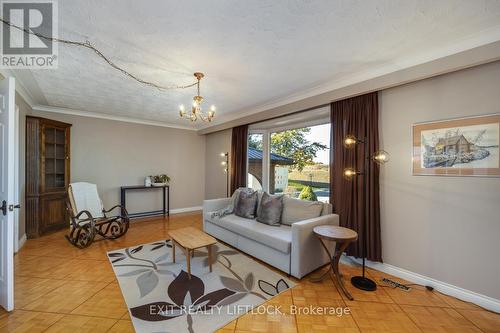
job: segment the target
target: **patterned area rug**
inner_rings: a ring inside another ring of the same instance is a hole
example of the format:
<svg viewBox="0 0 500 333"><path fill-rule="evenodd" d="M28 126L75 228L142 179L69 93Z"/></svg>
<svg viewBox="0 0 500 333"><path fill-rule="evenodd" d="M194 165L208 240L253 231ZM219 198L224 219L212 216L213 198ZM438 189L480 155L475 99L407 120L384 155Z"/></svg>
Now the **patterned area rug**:
<svg viewBox="0 0 500 333"><path fill-rule="evenodd" d="M261 311L258 306L274 296L294 286L292 282L252 259L222 244L218 243L212 247L213 272L209 272L207 252L201 249L196 251L191 261L191 279L188 278L185 256L180 248L176 247L176 263L172 263L172 246L169 240L108 252L108 256L118 280L132 319L136 332L212 332L249 311Z"/></svg>

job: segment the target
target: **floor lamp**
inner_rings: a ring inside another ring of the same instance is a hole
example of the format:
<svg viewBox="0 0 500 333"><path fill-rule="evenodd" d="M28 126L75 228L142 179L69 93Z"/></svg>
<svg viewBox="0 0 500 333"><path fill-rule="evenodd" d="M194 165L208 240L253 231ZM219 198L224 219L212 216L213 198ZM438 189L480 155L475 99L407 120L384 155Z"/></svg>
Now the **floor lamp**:
<svg viewBox="0 0 500 333"><path fill-rule="evenodd" d="M227 152L224 152L220 153L220 156L224 158L224 159L221 163L222 166L224 166L224 171L226 175L226 197L229 197L229 170L228 172L229 153Z"/></svg>
<svg viewBox="0 0 500 333"><path fill-rule="evenodd" d="M355 176L362 175L363 177L363 192L365 207L364 206L363 237L363 246L362 269L362 276L356 276L351 278L352 285L359 289L367 291L374 291L378 288L375 282L365 276L365 262L367 254L367 238L366 231L368 227L369 208L368 195L368 181L370 169L369 164L371 161L380 165L387 163L389 159L389 154L383 150L377 150L371 157L369 154L367 140L361 140L352 135L347 135L344 140L344 147L348 149L355 149L357 145L361 144L365 145L364 154L365 161L364 162L364 171L360 172L355 168L346 168L344 171L344 177L348 180L352 180Z"/></svg>

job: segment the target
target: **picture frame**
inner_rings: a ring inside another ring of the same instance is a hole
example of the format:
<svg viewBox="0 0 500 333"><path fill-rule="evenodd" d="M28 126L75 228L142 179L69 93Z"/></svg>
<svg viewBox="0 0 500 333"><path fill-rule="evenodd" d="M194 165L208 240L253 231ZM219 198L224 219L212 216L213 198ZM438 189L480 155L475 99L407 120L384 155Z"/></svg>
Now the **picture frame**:
<svg viewBox="0 0 500 333"><path fill-rule="evenodd" d="M500 140L500 114L486 115L413 124L412 129L413 148L412 175L454 176L500 177L500 156L499 152Z"/></svg>

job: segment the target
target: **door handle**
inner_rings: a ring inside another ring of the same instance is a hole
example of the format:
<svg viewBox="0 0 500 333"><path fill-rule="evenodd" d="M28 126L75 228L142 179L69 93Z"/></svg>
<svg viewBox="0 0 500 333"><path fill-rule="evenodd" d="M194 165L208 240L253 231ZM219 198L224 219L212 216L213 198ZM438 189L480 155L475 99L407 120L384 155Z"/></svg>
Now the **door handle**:
<svg viewBox="0 0 500 333"><path fill-rule="evenodd" d="M14 209L18 209L20 208L20 204L14 205L10 204L12 205L9 205L8 209L10 210L8 211L13 211Z"/></svg>
<svg viewBox="0 0 500 333"><path fill-rule="evenodd" d="M7 203L4 199L2 202L2 206L0 208L1 211L4 216L7 215L7 208L8 210L8 211L12 211L17 208L17 209L20 208L20 204L14 205L12 205L12 204L7 207Z"/></svg>

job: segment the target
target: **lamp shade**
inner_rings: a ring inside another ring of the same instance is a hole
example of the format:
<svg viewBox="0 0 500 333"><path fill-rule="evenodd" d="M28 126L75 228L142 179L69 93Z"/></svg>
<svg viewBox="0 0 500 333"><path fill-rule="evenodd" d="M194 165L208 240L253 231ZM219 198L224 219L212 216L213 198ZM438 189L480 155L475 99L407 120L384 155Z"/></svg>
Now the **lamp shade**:
<svg viewBox="0 0 500 333"><path fill-rule="evenodd" d="M389 153L383 150L377 150L372 156L372 160L376 163L380 165L384 164L388 162L390 157Z"/></svg>
<svg viewBox="0 0 500 333"><path fill-rule="evenodd" d="M347 148L353 148L358 142L358 141L354 135L347 135L344 140L344 147Z"/></svg>
<svg viewBox="0 0 500 333"><path fill-rule="evenodd" d="M354 169L350 168L345 168L343 174L345 179L350 180L358 174Z"/></svg>

